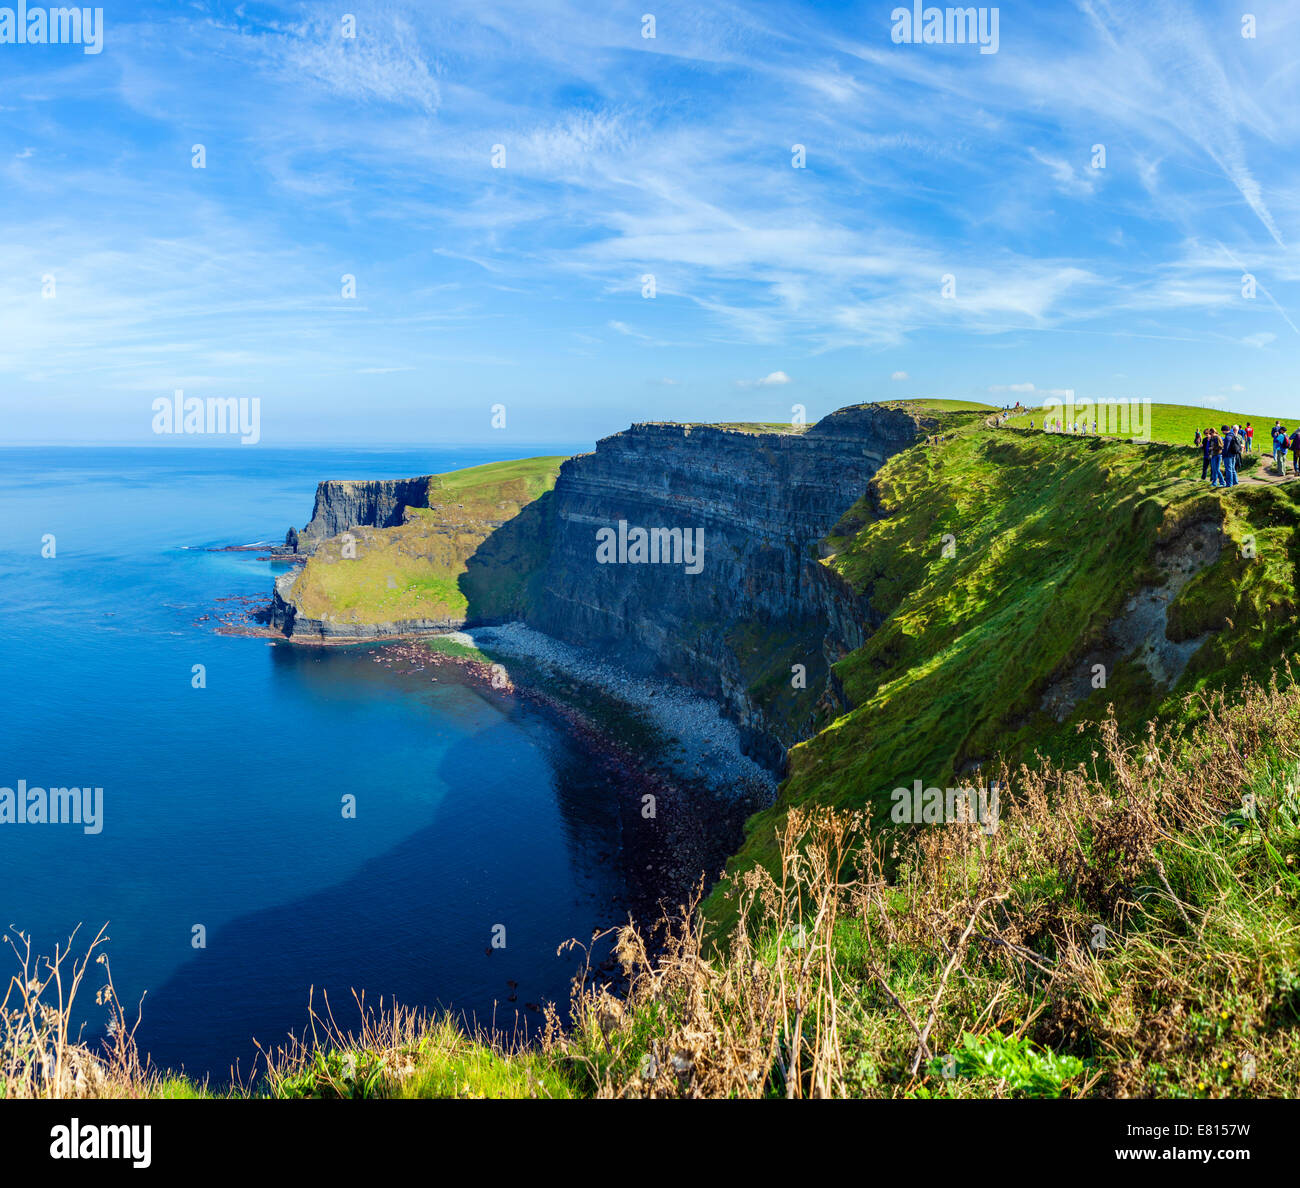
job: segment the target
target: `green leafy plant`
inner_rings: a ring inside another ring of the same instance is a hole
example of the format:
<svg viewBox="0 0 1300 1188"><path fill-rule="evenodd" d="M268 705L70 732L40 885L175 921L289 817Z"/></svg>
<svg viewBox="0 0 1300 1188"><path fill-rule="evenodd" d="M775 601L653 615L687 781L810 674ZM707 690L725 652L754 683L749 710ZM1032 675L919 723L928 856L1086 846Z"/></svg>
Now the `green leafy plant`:
<svg viewBox="0 0 1300 1188"><path fill-rule="evenodd" d="M1005 1036L996 1031L981 1035L963 1033L961 1046L954 1054L933 1058L926 1067L932 1076L979 1078L1003 1082L1009 1092L1028 1097L1057 1098L1065 1094L1067 1083L1084 1072L1084 1062L1077 1057L1035 1048L1028 1039Z"/></svg>
<svg viewBox="0 0 1300 1188"><path fill-rule="evenodd" d="M306 1067L276 1080L274 1086L274 1096L284 1099L367 1099L385 1096L386 1070L381 1057L367 1051L341 1051L333 1049L315 1052Z"/></svg>

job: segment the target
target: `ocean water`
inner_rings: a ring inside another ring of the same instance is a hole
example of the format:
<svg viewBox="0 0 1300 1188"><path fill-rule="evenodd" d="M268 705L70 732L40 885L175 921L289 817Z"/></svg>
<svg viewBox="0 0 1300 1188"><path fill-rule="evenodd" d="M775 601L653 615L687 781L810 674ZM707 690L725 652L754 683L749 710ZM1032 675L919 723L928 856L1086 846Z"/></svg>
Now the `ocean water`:
<svg viewBox="0 0 1300 1188"><path fill-rule="evenodd" d="M327 992L343 1020L352 989L430 1008L445 1007L508 1031L540 1021L524 1004L566 1000L576 958L556 956L557 945L625 919L627 796L555 720L526 704L496 705L448 669L413 675L374 661L375 647L312 648L215 633L223 597L268 594L276 568L253 553L202 550L274 539L309 518L315 483L322 478L400 477L478 464L501 453L159 448L0 448L0 785L103 787L103 832L88 835L78 825L0 824L0 926L27 932L43 953L80 925L82 942L107 923L112 974L123 1003L144 1001L139 1039L158 1064L223 1080L234 1063L248 1070L256 1041L270 1047L307 1023L308 991ZM92 1002L101 968L92 966L82 1003L88 1036L102 1028L106 1014ZM193 665L206 668L206 689L192 688ZM55 537L56 557L40 555L46 533ZM0 979L7 984L14 962L0 955ZM341 812L347 795L356 796L355 820ZM504 928L505 948L492 948L494 930Z"/></svg>

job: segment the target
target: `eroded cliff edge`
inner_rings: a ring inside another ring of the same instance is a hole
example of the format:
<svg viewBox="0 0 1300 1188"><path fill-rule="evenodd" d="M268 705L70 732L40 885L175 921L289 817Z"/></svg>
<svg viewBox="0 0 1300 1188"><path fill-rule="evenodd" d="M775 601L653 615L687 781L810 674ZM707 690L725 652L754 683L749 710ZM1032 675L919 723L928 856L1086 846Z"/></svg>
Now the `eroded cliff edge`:
<svg viewBox="0 0 1300 1188"><path fill-rule="evenodd" d="M273 619L286 634L357 638L519 619L557 639L618 659L623 666L668 678L718 700L740 726L748 750L777 768L789 746L809 736L844 704L829 665L860 643L870 625L858 597L819 561L819 543L862 497L878 468L932 427L925 417L901 408L868 404L844 409L807 428L640 424L601 440L594 452L565 460L549 492L542 483L503 499L477 496L469 510L439 493L456 475L378 483L321 483L311 522L286 544L311 560L277 582ZM681 559L638 564L635 554L598 557L598 532L620 530L627 536L637 530L678 530L703 544L697 564ZM342 555L339 533L352 537L353 558Z"/></svg>

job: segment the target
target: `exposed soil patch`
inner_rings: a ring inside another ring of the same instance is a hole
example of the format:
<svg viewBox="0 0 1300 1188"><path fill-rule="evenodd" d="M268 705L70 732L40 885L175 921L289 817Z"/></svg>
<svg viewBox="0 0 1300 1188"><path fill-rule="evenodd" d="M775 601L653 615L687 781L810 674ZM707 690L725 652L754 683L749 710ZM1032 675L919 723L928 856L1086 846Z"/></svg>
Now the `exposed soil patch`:
<svg viewBox="0 0 1300 1188"><path fill-rule="evenodd" d="M1109 624L1101 644L1052 681L1044 693L1040 707L1061 722L1094 690L1099 667L1107 678L1121 662L1142 663L1157 684L1169 689L1178 681L1191 658L1207 638L1204 634L1177 643L1167 638L1168 608L1190 579L1217 560L1222 549L1223 534L1219 523L1207 519L1188 526L1171 540L1158 546L1153 559L1165 582L1143 586L1126 601L1121 615Z"/></svg>

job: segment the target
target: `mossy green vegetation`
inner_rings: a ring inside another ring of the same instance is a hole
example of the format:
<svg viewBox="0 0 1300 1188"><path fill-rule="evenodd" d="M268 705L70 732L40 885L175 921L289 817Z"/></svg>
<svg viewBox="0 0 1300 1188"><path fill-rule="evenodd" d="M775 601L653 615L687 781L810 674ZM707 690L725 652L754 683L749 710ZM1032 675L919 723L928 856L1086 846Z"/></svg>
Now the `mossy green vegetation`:
<svg viewBox="0 0 1300 1188"><path fill-rule="evenodd" d="M370 1016L359 1036L331 1030L324 1042L292 1046L273 1057L270 1072L248 1091L250 1095L286 1099L440 1099L569 1098L576 1095L567 1071L530 1049L509 1051L487 1036L468 1037L449 1016L429 1018L397 1008L391 1013Z"/></svg>
<svg viewBox="0 0 1300 1188"><path fill-rule="evenodd" d="M432 636L424 639L423 643L431 652L458 660L469 660L481 663L491 663L490 658L473 644L468 644L450 636Z"/></svg>
<svg viewBox="0 0 1300 1188"><path fill-rule="evenodd" d="M346 556L343 535L324 541L299 573L293 591L298 613L307 618L329 618L338 623L379 624L421 620L455 627L470 617L489 619L509 613L526 594L528 581L546 547L544 520L537 505L553 487L564 457L550 456L488 464L433 477L429 485L427 509L408 508L405 524L383 529L359 527L351 531L356 556Z"/></svg>
<svg viewBox="0 0 1300 1188"><path fill-rule="evenodd" d="M824 687L828 670L822 653L820 625L806 621L801 623L769 624L737 623L726 637L727 645L735 656L749 695L755 704L761 707L770 729L791 740L805 733L811 722L819 726L825 723L826 713L825 705L810 706L803 689L817 690ZM798 690L791 686L791 674L794 664L804 667L804 686Z"/></svg>

